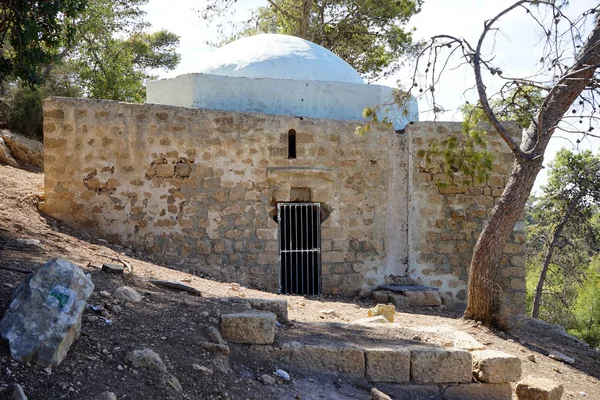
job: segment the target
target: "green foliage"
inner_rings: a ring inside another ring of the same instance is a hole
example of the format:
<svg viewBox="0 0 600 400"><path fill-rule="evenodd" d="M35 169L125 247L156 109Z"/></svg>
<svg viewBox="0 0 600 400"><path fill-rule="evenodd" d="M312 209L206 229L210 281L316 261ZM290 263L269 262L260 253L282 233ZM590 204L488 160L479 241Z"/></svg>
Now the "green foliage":
<svg viewBox="0 0 600 400"><path fill-rule="evenodd" d="M32 86L41 82L39 66L53 62L57 59L59 48L73 42L75 34L75 29L72 22L87 5L87 0L57 0L35 1L15 0L17 1L0 1L0 35L1 39L0 64L0 83L11 77L19 78L28 84Z"/></svg>
<svg viewBox="0 0 600 400"><path fill-rule="evenodd" d="M420 11L422 0L365 0L361 1L349 0L313 0L308 16L307 31L302 33L302 22L306 15L303 11L304 0L272 0L277 6L261 7L255 11L253 18L247 21L241 26L234 26L235 33L218 44L223 44L242 37L270 31L270 26L274 21L278 33L287 34L302 37L329 49L353 66L368 82L397 71L401 64L400 59L402 55L414 53L417 47L413 42L412 32L406 29L405 25L412 16ZM203 19L212 20L216 14L222 14L229 4L236 3L225 0L211 2L202 12ZM222 7L214 7L215 3Z"/></svg>
<svg viewBox="0 0 600 400"><path fill-rule="evenodd" d="M596 297L592 287L598 288L598 278L600 266L600 222L599 214L600 198L600 156L595 156L590 152L575 153L563 149L557 153L556 157L549 167L548 182L543 188L540 197L531 197L526 209L527 237L527 288L529 307L531 305L545 254L552 240L555 228L564 218L570 208L571 214L555 247L545 282L541 300L540 317L546 321L563 325L572 333L592 344L598 343L600 336L600 298Z"/></svg>
<svg viewBox="0 0 600 400"><path fill-rule="evenodd" d="M154 77L148 72L153 69L173 70L181 58L176 52L180 37L166 30L150 33L145 32L147 25L143 18L144 14L140 7L148 0L96 0L85 12L78 23L77 39L78 43L70 52L67 62L75 73L78 82L88 97L124 101L143 102L145 98L144 82Z"/></svg>
<svg viewBox="0 0 600 400"><path fill-rule="evenodd" d="M38 140L42 140L43 133L42 126L42 101L45 96L43 91L29 86L25 86L15 90L11 100L10 108L8 117L10 130Z"/></svg>

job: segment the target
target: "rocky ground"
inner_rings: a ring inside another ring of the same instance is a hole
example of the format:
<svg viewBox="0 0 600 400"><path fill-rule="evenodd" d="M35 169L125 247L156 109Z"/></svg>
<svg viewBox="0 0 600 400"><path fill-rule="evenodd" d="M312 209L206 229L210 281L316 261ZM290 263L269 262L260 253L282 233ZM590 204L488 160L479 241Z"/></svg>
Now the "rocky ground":
<svg viewBox="0 0 600 400"><path fill-rule="evenodd" d="M114 392L119 399L368 399L372 384L365 381L350 381L332 376L292 374L291 381L261 378L265 374L271 377L278 365L246 357L233 345L230 356L205 346L211 327L219 327L220 314L247 309L247 297L287 298L290 323L277 328L277 341L301 340L307 342L369 343L388 344L425 342L443 344L446 330L461 331L469 334L488 348L503 351L522 358L523 376L531 375L553 379L565 386L564 399L600 399L600 353L552 327L522 319L509 334L460 319L460 313L423 308L395 314L397 324L365 327L348 323L366 316L373 301L360 298L279 296L180 272L154 263L150 257L70 229L38 212L37 205L43 195L42 184L44 175L0 165L0 267L14 270L0 269L0 316L7 309L12 294L27 274L50 259L60 257L70 260L91 274L95 289L88 302L91 306L84 312L82 333L60 366L50 369L16 363L11 359L7 344L0 344L0 399L11 398L13 383L20 383L29 399L92 399L106 391ZM125 359L132 350L150 348L160 356L167 372L138 368ZM411 392L396 385L376 385L396 399L437 398L416 388ZM178 281L200 290L202 297L152 285L150 279ZM117 276L101 271L101 265L121 260L132 266L132 273ZM139 303L113 297L114 290L125 285L132 287L143 296ZM559 351L576 359L573 364L566 364L547 357L551 351Z"/></svg>

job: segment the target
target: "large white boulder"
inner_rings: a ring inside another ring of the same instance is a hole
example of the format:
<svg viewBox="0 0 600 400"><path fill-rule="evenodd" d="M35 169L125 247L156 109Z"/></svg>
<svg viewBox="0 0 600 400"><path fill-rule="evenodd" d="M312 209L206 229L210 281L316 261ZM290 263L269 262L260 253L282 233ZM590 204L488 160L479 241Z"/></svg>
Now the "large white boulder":
<svg viewBox="0 0 600 400"><path fill-rule="evenodd" d="M12 358L23 363L32 362L45 367L58 365L62 362L72 344L79 336L81 328L81 319L86 303L94 288L92 281L79 267L63 259L55 259L42 266L38 271L28 277L15 292L11 303L0 324L0 335L8 340Z"/></svg>

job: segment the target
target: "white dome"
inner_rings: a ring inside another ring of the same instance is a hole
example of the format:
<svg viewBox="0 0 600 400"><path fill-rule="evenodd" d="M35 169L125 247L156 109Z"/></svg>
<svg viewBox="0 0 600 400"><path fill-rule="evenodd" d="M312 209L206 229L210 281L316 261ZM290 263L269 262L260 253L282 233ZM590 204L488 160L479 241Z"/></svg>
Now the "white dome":
<svg viewBox="0 0 600 400"><path fill-rule="evenodd" d="M208 74L238 77L325 81L342 82L360 84L365 84L359 74L346 62L327 49L314 43L297 37L278 34L261 34L243 38L228 44L210 53L198 72Z"/></svg>

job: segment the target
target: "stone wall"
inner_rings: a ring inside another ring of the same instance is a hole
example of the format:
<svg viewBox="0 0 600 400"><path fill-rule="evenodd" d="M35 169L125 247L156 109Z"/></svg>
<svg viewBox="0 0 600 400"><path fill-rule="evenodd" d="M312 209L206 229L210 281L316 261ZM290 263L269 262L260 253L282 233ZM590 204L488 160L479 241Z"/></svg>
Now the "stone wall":
<svg viewBox="0 0 600 400"><path fill-rule="evenodd" d="M421 163L415 153L440 131L461 135L460 124L415 123L403 134L397 134L389 127L381 124L362 137L355 136L356 122L208 110L147 104L143 105L91 100L53 98L45 101L44 114L46 199L41 210L75 228L84 229L112 241L149 253L170 266L273 291L278 289L278 255L277 224L273 218L277 203L301 200L322 203L322 280L324 293L351 295L383 283L386 276L408 274L463 301L472 246L501 189L513 162L501 143L491 144L497 154L495 172L486 185L467 187L451 183L443 188L435 183L449 178ZM506 262L515 301L524 294L523 261L523 232L515 232L514 241L507 248ZM297 159L288 159L288 131L296 132Z"/></svg>
<svg viewBox="0 0 600 400"><path fill-rule="evenodd" d="M411 141L410 152L410 180L409 187L410 199L409 224L412 228L409 233L409 255L410 275L417 277L425 284L437 287L443 292L453 295L458 302L466 302L468 277L473 248L480 233L495 204L501 195L510 173L514 159L510 150L497 134L487 135L488 149L494 154L493 171L486 182L466 185L461 175L452 178L443 172L441 160L432 159L430 163L417 156L419 149L426 150L431 140L438 140L442 137L459 134L462 128L461 123L437 122L420 122L410 126L408 132ZM514 228L502 259L503 292L506 303L511 304L515 312L525 312L525 226L523 221L519 221ZM517 124L508 124L507 128L516 141L520 140L521 130Z"/></svg>

